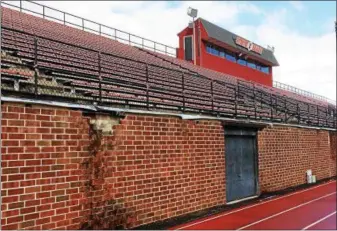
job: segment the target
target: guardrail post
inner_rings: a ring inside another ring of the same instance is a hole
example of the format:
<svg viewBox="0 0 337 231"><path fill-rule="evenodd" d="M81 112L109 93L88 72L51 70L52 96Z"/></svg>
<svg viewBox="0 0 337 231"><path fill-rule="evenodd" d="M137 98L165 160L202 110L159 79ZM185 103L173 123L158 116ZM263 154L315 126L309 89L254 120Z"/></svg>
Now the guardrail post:
<svg viewBox="0 0 337 231"><path fill-rule="evenodd" d="M98 55L98 70L99 74L98 72L99 76L99 102L102 103L102 84L101 69L101 53L99 50Z"/></svg>
<svg viewBox="0 0 337 231"><path fill-rule="evenodd" d="M185 81L184 72L182 72L182 90L183 102L183 106L182 111L185 112L185 82L184 84Z"/></svg>
<svg viewBox="0 0 337 231"><path fill-rule="evenodd" d="M254 118L257 119L257 109L256 106L257 108L256 103L256 96L255 89L255 85L253 85L253 90L254 104Z"/></svg>
<svg viewBox="0 0 337 231"><path fill-rule="evenodd" d="M99 24L99 35L101 35L101 24Z"/></svg>
<svg viewBox="0 0 337 231"><path fill-rule="evenodd" d="M146 64L146 103L148 111L150 109L149 102L149 75L148 64Z"/></svg>
<svg viewBox="0 0 337 231"><path fill-rule="evenodd" d="M37 60L38 50L37 52L38 41L36 37L34 39L34 93L36 98L38 94L38 82L37 65Z"/></svg>
<svg viewBox="0 0 337 231"><path fill-rule="evenodd" d="M332 127L337 128L336 124L337 126L337 110L336 109L332 111L333 115L332 113L333 125L334 126Z"/></svg>
<svg viewBox="0 0 337 231"><path fill-rule="evenodd" d="M284 112L285 113L284 116L284 121L286 124L287 120L287 99L285 96L285 105L284 103L285 107Z"/></svg>
<svg viewBox="0 0 337 231"><path fill-rule="evenodd" d="M63 20L65 26L66 23L66 13L64 11L63 16Z"/></svg>
<svg viewBox="0 0 337 231"><path fill-rule="evenodd" d="M326 110L326 117L325 115L326 121L326 125L328 128L328 116L329 112L327 107Z"/></svg>
<svg viewBox="0 0 337 231"><path fill-rule="evenodd" d="M300 119L301 119L300 115L300 111L299 102L297 102L297 112L298 116L297 114L298 124L300 124Z"/></svg>
<svg viewBox="0 0 337 231"><path fill-rule="evenodd" d="M129 43L130 46L131 44L131 37L130 33L128 37Z"/></svg>
<svg viewBox="0 0 337 231"><path fill-rule="evenodd" d="M211 80L211 101L212 109L212 113L214 113L214 97L213 88L213 84L214 80L212 78Z"/></svg>
<svg viewBox="0 0 337 231"><path fill-rule="evenodd" d="M273 121L273 96L271 92L270 95L270 105L271 111L270 116L271 116L270 120Z"/></svg>
<svg viewBox="0 0 337 231"><path fill-rule="evenodd" d="M45 18L45 6L43 6L43 18Z"/></svg>
<svg viewBox="0 0 337 231"><path fill-rule="evenodd" d="M82 18L82 30L84 30L84 18Z"/></svg>
<svg viewBox="0 0 337 231"><path fill-rule="evenodd" d="M310 104L306 104L308 105L308 111L307 109L308 116L308 120L310 123Z"/></svg>
<svg viewBox="0 0 337 231"><path fill-rule="evenodd" d="M20 0L20 12L22 12L22 0Z"/></svg>
<svg viewBox="0 0 337 231"><path fill-rule="evenodd" d="M234 101L235 105L234 106L234 116L236 119L237 115L237 106L238 102L237 102L239 87L237 84L234 89Z"/></svg>
<svg viewBox="0 0 337 231"><path fill-rule="evenodd" d="M317 122L317 126L319 126L319 116L318 109L318 105L316 105L316 110Z"/></svg>

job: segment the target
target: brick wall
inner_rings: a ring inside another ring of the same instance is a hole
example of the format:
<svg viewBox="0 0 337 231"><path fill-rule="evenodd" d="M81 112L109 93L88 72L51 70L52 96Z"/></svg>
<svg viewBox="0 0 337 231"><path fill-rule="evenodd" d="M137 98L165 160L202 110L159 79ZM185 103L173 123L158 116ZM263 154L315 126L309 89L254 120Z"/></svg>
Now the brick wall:
<svg viewBox="0 0 337 231"><path fill-rule="evenodd" d="M259 158L259 176L261 191L273 191L283 189L288 187L306 183L306 170L311 168L317 180L331 177L336 175L336 160L332 157L336 149L336 133L333 132L311 129L284 127L275 126L274 128L267 128L259 132L258 146Z"/></svg>
<svg viewBox="0 0 337 231"><path fill-rule="evenodd" d="M117 204L123 213L130 215L131 219L126 222L132 226L144 224L180 215L225 203L224 131L220 121L188 121L173 117L136 115L129 114L114 127L113 134L104 136L93 129L89 122L94 115L85 115L81 112L67 109L34 105L13 104L5 103L2 107L2 192L2 216L1 229L79 229L91 222L102 228L106 227L107 223L95 223L99 214L109 218L111 206ZM275 127L259 132L259 144L260 183L263 191L275 190L303 183L305 179L304 171L308 168L312 168L318 179L324 178L336 174L336 166L332 164L332 150L336 150L336 133L331 133L306 129Z"/></svg>
<svg viewBox="0 0 337 231"><path fill-rule="evenodd" d="M101 207L105 205L99 202L114 198L121 202L127 211L133 211L137 220L135 225L147 223L225 203L224 174L224 143L223 130L220 122L199 122L185 121L172 117L139 116L129 115L116 126L113 135L105 137L95 157L89 161L92 150L88 149L91 144L89 120L76 111L36 106L30 107L18 104L6 104L1 106L3 111L2 158L2 229L78 229L85 220L92 201L96 202L93 207ZM93 176L89 164L100 171L97 176ZM86 190L87 183L94 184L94 189Z"/></svg>
<svg viewBox="0 0 337 231"><path fill-rule="evenodd" d="M79 165L88 154L82 144L88 141L88 124L81 112L61 109L36 106L31 107L20 104L4 104L2 108L2 171L1 175L2 189L2 218L1 223L2 229L77 229L81 212L81 200L84 198L80 189L83 172Z"/></svg>

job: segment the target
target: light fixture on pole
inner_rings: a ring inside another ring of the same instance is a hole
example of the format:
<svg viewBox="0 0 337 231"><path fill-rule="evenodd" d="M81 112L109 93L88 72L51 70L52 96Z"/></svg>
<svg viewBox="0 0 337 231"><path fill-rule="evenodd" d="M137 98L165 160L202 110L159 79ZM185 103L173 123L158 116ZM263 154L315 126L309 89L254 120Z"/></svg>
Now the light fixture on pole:
<svg viewBox="0 0 337 231"><path fill-rule="evenodd" d="M191 18L192 16L193 22L193 55L194 63L196 66L196 52L195 35L195 18L197 17L198 11L199 10L189 7L187 11L187 13Z"/></svg>

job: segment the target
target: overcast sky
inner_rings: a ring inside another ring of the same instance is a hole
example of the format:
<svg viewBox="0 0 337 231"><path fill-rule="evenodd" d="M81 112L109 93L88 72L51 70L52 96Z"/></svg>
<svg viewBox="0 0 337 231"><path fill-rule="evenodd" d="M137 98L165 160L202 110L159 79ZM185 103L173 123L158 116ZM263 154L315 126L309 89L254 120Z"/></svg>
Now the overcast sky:
<svg viewBox="0 0 337 231"><path fill-rule="evenodd" d="M274 80L289 84L336 100L336 36L334 30L334 22L336 18L336 1L325 2L321 1L313 2L309 1L303 2L288 1L282 2L266 1L256 2L233 1L225 2L214 2L150 1L143 2L117 1L85 1L81 2L67 1L40 1L40 3L119 29L176 47L178 43L177 33L187 26L190 19L186 14L186 9L190 6L198 9L201 17L263 46L271 45L275 47L275 55L281 66L274 68Z"/></svg>

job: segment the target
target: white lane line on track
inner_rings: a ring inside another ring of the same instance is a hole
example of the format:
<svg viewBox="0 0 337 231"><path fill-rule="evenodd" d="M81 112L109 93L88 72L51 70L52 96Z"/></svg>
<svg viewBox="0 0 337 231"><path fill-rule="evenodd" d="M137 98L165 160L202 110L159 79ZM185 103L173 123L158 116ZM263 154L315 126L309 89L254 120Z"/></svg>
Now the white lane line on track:
<svg viewBox="0 0 337 231"><path fill-rule="evenodd" d="M303 230L304 230L308 229L317 224L321 222L334 215L335 213L336 215L336 211L328 215L313 223L309 225L302 229Z"/></svg>
<svg viewBox="0 0 337 231"><path fill-rule="evenodd" d="M180 230L196 225L212 220L225 216L241 211L247 209L261 205L274 201L280 199L288 197L294 195L298 194L324 186L335 182L335 180L334 180L323 184L315 186L314 187L299 191L283 196L268 200L249 206L223 214L213 217L197 222L184 226L174 230Z"/></svg>
<svg viewBox="0 0 337 231"><path fill-rule="evenodd" d="M262 222L270 219L285 213L290 211L294 210L303 206L319 200L325 198L334 194L336 194L336 192L332 192L334 193L330 193L315 199L301 204L288 209L278 213L274 214L270 216L254 222L239 228L236 230L241 230L249 227Z"/></svg>

